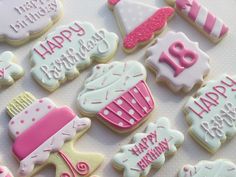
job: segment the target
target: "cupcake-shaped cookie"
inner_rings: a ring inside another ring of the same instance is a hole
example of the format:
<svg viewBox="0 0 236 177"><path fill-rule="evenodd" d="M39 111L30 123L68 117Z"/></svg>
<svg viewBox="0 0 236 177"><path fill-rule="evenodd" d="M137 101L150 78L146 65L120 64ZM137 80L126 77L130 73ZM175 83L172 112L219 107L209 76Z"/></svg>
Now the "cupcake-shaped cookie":
<svg viewBox="0 0 236 177"><path fill-rule="evenodd" d="M113 62L109 64L101 64L94 67L91 76L87 78L84 84L84 88L77 98L80 111L84 114L90 116L95 116L109 127L115 131L121 133L123 133L131 131L138 127L140 124L146 120L149 113L153 110L154 106L154 100L148 87L145 81L146 79L146 71L143 65L136 61L130 61L126 62Z"/></svg>

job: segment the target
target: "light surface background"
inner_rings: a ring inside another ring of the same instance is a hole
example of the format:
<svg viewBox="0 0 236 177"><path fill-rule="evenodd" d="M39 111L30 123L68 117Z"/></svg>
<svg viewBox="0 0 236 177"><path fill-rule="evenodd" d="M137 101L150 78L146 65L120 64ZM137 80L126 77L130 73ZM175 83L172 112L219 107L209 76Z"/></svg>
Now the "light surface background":
<svg viewBox="0 0 236 177"><path fill-rule="evenodd" d="M212 155L207 152L190 137L187 132L188 127L181 109L188 99L196 90L188 94L173 94L165 85L156 83L154 74L148 70L148 83L158 105L148 121L135 131L128 135L120 135L113 132L95 119L92 119L92 127L77 143L76 148L80 151L84 151L99 152L105 155L105 160L101 167L94 173L100 175L100 177L120 177L123 175L112 168L111 157L119 150L121 146L128 143L136 132L142 132L148 123L162 116L167 116L170 120L173 127L184 133L185 137L185 141L182 147L177 151L176 155L168 159L164 166L158 171L153 170L149 176L162 177L175 177L179 169L186 163L194 164L201 160L213 160L219 158L226 158L236 162L236 155L235 151L236 143L236 138L225 144L216 154ZM80 90L84 80L90 73L91 67L83 72L79 77L71 82L65 84L53 93L49 93L39 86L32 78L30 74L30 70L29 51L37 40L44 39L45 35L40 38L18 48L13 48L6 45L0 45L0 51L11 50L18 56L18 63L22 65L25 70L25 76L10 87L6 89L0 90L0 159L1 163L8 166L15 175L19 165L11 153L11 149L12 141L8 135L8 126L9 118L5 111L5 107L9 101L20 93L26 90L31 92L37 97L49 97L55 101L58 105L69 105L77 114L79 112L76 106L76 98ZM177 15L170 21L167 29L160 35L164 35L168 30L181 31L194 41L198 41L201 49L207 52L211 59L211 70L206 80L214 79L223 73L236 74L236 9L236 0L199 0L209 9L218 16L222 18L230 28L230 32L226 38L217 45L213 44L184 20ZM112 13L107 6L106 0L64 0L64 15L59 22L50 29L51 32L57 26L69 23L74 20L85 21L89 21L98 28L105 28L116 33L121 37L116 22ZM128 56L119 48L113 60L123 61L132 60L138 60L144 64L146 47ZM138 0L138 1L161 7L165 5L164 0ZM53 167L37 176L53 177Z"/></svg>

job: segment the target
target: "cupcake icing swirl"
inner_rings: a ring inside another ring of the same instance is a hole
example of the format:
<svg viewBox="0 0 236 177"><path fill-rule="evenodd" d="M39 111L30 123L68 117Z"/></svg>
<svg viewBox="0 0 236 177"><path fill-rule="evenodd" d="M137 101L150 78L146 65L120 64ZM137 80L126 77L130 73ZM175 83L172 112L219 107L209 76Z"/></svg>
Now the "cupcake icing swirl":
<svg viewBox="0 0 236 177"><path fill-rule="evenodd" d="M84 88L77 98L78 104L82 111L86 113L90 113L95 114L99 112L103 108L111 102L127 91L134 86L140 81L146 79L146 70L142 64L136 61L130 61L126 62L113 62L109 64L100 64L94 67L91 76L85 81Z"/></svg>

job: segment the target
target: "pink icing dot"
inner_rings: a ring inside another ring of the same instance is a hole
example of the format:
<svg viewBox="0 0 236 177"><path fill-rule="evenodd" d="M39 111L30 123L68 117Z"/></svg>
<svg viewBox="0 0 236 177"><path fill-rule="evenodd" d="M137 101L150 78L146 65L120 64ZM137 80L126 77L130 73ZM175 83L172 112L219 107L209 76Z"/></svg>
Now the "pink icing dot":
<svg viewBox="0 0 236 177"><path fill-rule="evenodd" d="M36 112L39 112L41 110L38 108L37 107Z"/></svg>
<svg viewBox="0 0 236 177"><path fill-rule="evenodd" d="M43 103L43 100L41 99L40 98L39 103Z"/></svg>
<svg viewBox="0 0 236 177"><path fill-rule="evenodd" d="M16 134L19 135L19 132L17 130Z"/></svg>
<svg viewBox="0 0 236 177"><path fill-rule="evenodd" d="M12 125L16 122L13 121L11 121L11 125Z"/></svg>
<svg viewBox="0 0 236 177"><path fill-rule="evenodd" d="M109 5L114 6L121 0L108 0Z"/></svg>
<svg viewBox="0 0 236 177"><path fill-rule="evenodd" d="M23 124L24 122L24 120L22 120L19 122Z"/></svg>
<svg viewBox="0 0 236 177"><path fill-rule="evenodd" d="M25 111L25 114L28 114L28 111Z"/></svg>
<svg viewBox="0 0 236 177"><path fill-rule="evenodd" d="M52 108L50 104L48 107L48 109L51 109Z"/></svg>
<svg viewBox="0 0 236 177"><path fill-rule="evenodd" d="M33 123L35 120L35 118L32 118Z"/></svg>

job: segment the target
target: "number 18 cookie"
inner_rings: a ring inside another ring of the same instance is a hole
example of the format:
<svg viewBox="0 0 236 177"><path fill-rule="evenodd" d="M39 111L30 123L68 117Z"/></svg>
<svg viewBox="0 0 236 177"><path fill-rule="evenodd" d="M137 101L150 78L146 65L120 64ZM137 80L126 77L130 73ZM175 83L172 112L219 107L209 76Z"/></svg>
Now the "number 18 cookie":
<svg viewBox="0 0 236 177"><path fill-rule="evenodd" d="M131 0L108 0L109 7L112 9L114 13L123 36L124 36L123 47L126 52L133 52L138 46L143 45L151 41L153 37L163 31L167 24L167 21L172 17L174 13L174 9L169 7L159 8L141 3Z"/></svg>
<svg viewBox="0 0 236 177"><path fill-rule="evenodd" d="M199 0L166 0L169 5L175 6L177 12L182 16L194 26L204 34L211 40L216 43L218 42L225 37L229 30L229 29L220 18L217 17L213 14L205 7L199 3Z"/></svg>
<svg viewBox="0 0 236 177"><path fill-rule="evenodd" d="M49 34L45 40L36 44L33 49L31 58L33 65L31 72L34 79L43 87L49 91L53 91L59 87L61 83L65 82L67 80L71 80L75 78L79 75L80 70L84 69L90 65L94 61L100 63L104 63L110 60L116 52L118 43L118 39L117 35L104 29L96 29L92 24L85 22L81 22L75 21L65 26L62 26L58 28L53 32Z"/></svg>
<svg viewBox="0 0 236 177"><path fill-rule="evenodd" d="M1 25L0 32L0 41L4 41L10 44L15 45L20 45L28 41L33 38L39 37L41 35L54 23L58 20L62 12L62 5L61 0L10 0L12 1L6 0L1 0L0 5L0 21Z"/></svg>
<svg viewBox="0 0 236 177"><path fill-rule="evenodd" d="M19 176L33 176L50 165L54 166L56 170L55 177L77 177L88 176L95 171L96 168L100 165L103 160L103 156L96 153L80 153L75 150L74 145L78 138L84 134L92 124L89 118L80 118L69 108L65 106L61 107L57 107L54 102L47 98L37 99L26 91L11 101L7 107L7 111L11 118L12 118L9 123L9 132L14 141L12 148L14 156L20 161Z"/></svg>
<svg viewBox="0 0 236 177"><path fill-rule="evenodd" d="M209 151L213 153L217 151L224 142L228 139L232 138L236 133L236 76L222 75L219 79L210 81L193 96L187 103L184 108L186 114L186 118L188 122L191 126L189 131L193 138Z"/></svg>
<svg viewBox="0 0 236 177"><path fill-rule="evenodd" d="M155 123L149 123L144 133L137 133L134 137L132 143L122 147L120 152L115 155L113 159L114 167L120 170L124 170L123 177L143 177L147 176L150 171L152 167L159 168L165 163L166 157L168 155L172 155L176 152L178 147L183 143L184 137L182 133L178 131L171 129L169 120L163 117L158 119Z"/></svg>
<svg viewBox="0 0 236 177"><path fill-rule="evenodd" d="M157 38L157 42L154 46L150 47L147 53L149 58L146 61L147 65L156 73L158 81L162 81L166 82L171 89L176 92L182 90L186 92L190 91L196 84L200 84L203 82L203 78L208 74L209 70L209 56L199 48L198 43L192 42L184 33L180 32L176 33L174 32L170 32L162 38L158 39Z"/></svg>

